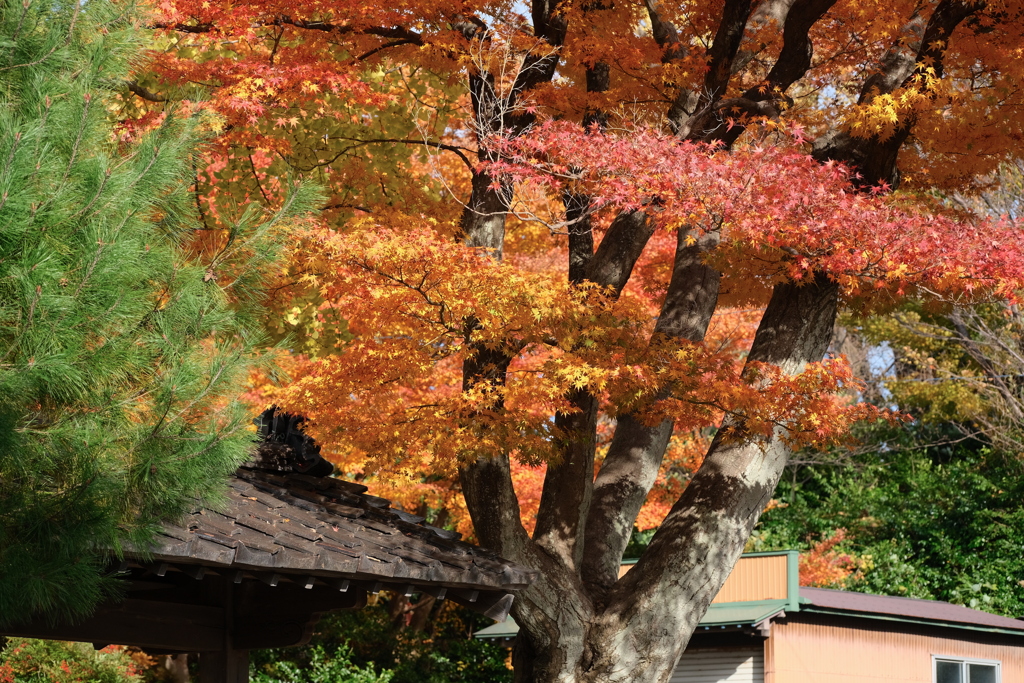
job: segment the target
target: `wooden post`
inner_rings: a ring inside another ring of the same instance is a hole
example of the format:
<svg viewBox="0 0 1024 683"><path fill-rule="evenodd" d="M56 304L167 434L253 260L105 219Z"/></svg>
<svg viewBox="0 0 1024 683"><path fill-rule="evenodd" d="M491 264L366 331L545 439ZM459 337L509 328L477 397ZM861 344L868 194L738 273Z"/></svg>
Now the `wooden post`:
<svg viewBox="0 0 1024 683"><path fill-rule="evenodd" d="M247 683L249 679L249 650L232 650L206 651L199 654L199 683Z"/></svg>
<svg viewBox="0 0 1024 683"><path fill-rule="evenodd" d="M235 635L234 631L236 620L235 610L236 604L236 585L224 576L219 576L203 582L202 591L206 594L208 602L212 602L222 607L224 611L224 625L221 649L201 652L199 659L199 683L249 683L249 650L235 648Z"/></svg>

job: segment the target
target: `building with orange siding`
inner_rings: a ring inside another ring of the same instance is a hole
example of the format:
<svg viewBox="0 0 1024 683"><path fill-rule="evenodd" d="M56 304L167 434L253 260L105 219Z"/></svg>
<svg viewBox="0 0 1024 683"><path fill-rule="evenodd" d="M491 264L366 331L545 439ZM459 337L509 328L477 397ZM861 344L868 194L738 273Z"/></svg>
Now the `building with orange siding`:
<svg viewBox="0 0 1024 683"><path fill-rule="evenodd" d="M798 586L798 554L794 551L744 555L709 608L672 675L671 683L1024 683L1024 622L942 602L803 587ZM509 643L519 628L511 619L478 632L478 638L502 638ZM629 570L630 564L623 564L622 574Z"/></svg>

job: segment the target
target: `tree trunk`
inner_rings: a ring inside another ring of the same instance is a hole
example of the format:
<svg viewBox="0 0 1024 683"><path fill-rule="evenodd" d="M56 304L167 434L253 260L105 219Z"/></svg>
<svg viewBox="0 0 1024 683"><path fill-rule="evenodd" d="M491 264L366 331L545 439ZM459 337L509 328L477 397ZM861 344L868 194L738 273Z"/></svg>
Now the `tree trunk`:
<svg viewBox="0 0 1024 683"><path fill-rule="evenodd" d="M789 455L780 430L768 439L744 434L742 418L733 418L723 425L702 465L634 569L613 585L601 602L591 602L576 573L567 571L562 563L546 553L526 551L543 574L539 582L522 592L514 610L521 627L513 656L516 683L665 683L695 628L741 554L752 529L776 487ZM804 285L785 283L776 286L755 338L749 360L776 364L788 374L800 373L809 362L820 361L828 347L838 306L838 286L822 274ZM499 552L514 550L506 545Z"/></svg>
<svg viewBox="0 0 1024 683"><path fill-rule="evenodd" d="M601 592L611 587L618 578L618 568L638 514L657 477L674 425L670 419L654 425L645 425L638 415L627 413L618 418L613 438L593 488L593 500L586 523L586 553L582 566L582 577L592 591ZM698 236L694 244L688 244L689 231L679 230L672 275L655 329L655 335L663 338L698 342L703 340L717 304L721 274L703 262L704 256L718 246L720 233L714 232ZM667 395L672 387L664 387L661 398Z"/></svg>
<svg viewBox="0 0 1024 683"><path fill-rule="evenodd" d="M598 616L587 641L595 660L580 681L624 681L660 683L667 681L690 636L741 554L750 533L776 487L789 455L779 430L769 439L745 434L741 417L727 420L712 443L705 460L661 526L640 561L609 593L607 606ZM807 363L821 360L828 346L838 306L838 285L819 274L813 281L803 285L784 283L776 286L755 338L748 360L774 363L789 375L801 372Z"/></svg>

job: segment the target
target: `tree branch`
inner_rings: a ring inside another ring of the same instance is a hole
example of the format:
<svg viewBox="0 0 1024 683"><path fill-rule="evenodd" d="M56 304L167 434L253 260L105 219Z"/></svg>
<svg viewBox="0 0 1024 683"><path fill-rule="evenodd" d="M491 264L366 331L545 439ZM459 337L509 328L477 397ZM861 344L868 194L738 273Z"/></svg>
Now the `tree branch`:
<svg viewBox="0 0 1024 683"><path fill-rule="evenodd" d="M166 102L169 100L166 96L157 94L141 86L136 81L127 81L127 87L129 91L143 99L153 102Z"/></svg>
<svg viewBox="0 0 1024 683"><path fill-rule="evenodd" d="M607 597L607 608L597 616L590 638L606 644L605 655L594 664L598 670L630 670L640 679L651 661L675 661L688 642L676 634L690 634L725 581L740 554L753 527L771 496L787 462L788 450L780 439L781 431L764 438L744 434L742 419L734 419L719 431L703 463L655 535L637 565L613 586ZM799 373L807 363L820 360L828 347L838 307L838 286L822 274L802 284L784 283L777 285L760 324L748 360L773 363L790 375ZM632 654L626 641L649 643L659 651Z"/></svg>
<svg viewBox="0 0 1024 683"><path fill-rule="evenodd" d="M655 0L645 0L645 5L648 11L648 16L651 22L653 36L658 45L663 48L662 62L667 63L675 59L686 56L689 51L679 37L676 26L663 18L659 2Z"/></svg>
<svg viewBox="0 0 1024 683"><path fill-rule="evenodd" d="M717 107L714 112L716 122L702 139L707 142L722 142L729 148L747 128L742 122L733 121L731 126L724 125L722 114L733 106L739 106L744 113L753 116L773 118L779 116L774 102L784 97L787 90L810 69L813 55L813 46L810 36L811 29L838 0L789 0L791 6L785 16L783 31L783 48L764 84L748 89L733 105Z"/></svg>
<svg viewBox="0 0 1024 683"><path fill-rule="evenodd" d="M581 565L584 550L583 531L591 500L597 441L597 421L599 402L587 388L568 392L567 398L574 411L555 414L556 433L560 435L560 461L549 465L545 474L534 537L538 544L560 558L566 566L577 568ZM569 282L579 285L587 280L587 274L594 250L594 235L590 217L592 197L566 192L563 198L569 230L568 238L569 258ZM586 67L587 93L605 93L610 88L610 70L608 64L600 61ZM582 123L585 134L590 134L594 128L603 128L607 122L606 112L588 107ZM602 8L597 4L584 5L586 13Z"/></svg>
<svg viewBox="0 0 1024 683"><path fill-rule="evenodd" d="M956 338L960 345L966 352L983 370L990 384L994 386L1003 399L1005 404L1012 410L1014 419L1018 421L1024 420L1024 416L1019 409L1017 395L1008 385L1002 372L996 368L996 364L973 338L965 322L963 311L954 310L949 317L956 333ZM997 341L997 348L1004 345L998 343L998 338L989 331L980 318L973 319L975 329L986 334L989 339Z"/></svg>
<svg viewBox="0 0 1024 683"><path fill-rule="evenodd" d="M334 24L322 21L308 21L300 19L295 19L286 15L279 15L272 18L253 22L253 27L282 26L290 26L302 29L341 34L356 33L366 35L372 35L421 46L425 44L422 34L402 27L369 27L355 30L352 26ZM217 31L217 26L212 23L189 24L182 22L170 23L158 22L151 25L152 28L161 29L193 34L203 34Z"/></svg>
<svg viewBox="0 0 1024 683"><path fill-rule="evenodd" d="M906 32L920 38L907 46L899 38L886 55L878 71L866 79L859 102L866 103L880 95L911 86L918 73L919 65L931 67L939 78L943 72L943 63L950 36L960 23L986 8L986 3L960 0L941 0L922 31L921 27L922 19L916 13L904 28ZM834 160L844 162L857 169L860 175L857 183L864 187L875 186L886 183L895 189L899 183L897 160L899 151L910 135L914 121L906 120L886 140L878 137L856 138L843 128L835 127L814 141L812 155L819 161Z"/></svg>
<svg viewBox="0 0 1024 683"><path fill-rule="evenodd" d="M748 22L750 33L756 33L765 27L773 24L778 27L785 26L795 0L764 0L754 9ZM757 49L740 49L733 63L732 68L734 74L739 73L753 60L755 56L766 48L767 44L762 42Z"/></svg>
<svg viewBox="0 0 1024 683"><path fill-rule="evenodd" d="M685 89L680 90L667 113L669 124L679 138L693 138L700 139L703 135L700 124L725 93L732 71L732 66L740 46L752 4L751 0L726 0L718 30L708 53L709 63L703 86L703 92L697 94Z"/></svg>
<svg viewBox="0 0 1024 683"><path fill-rule="evenodd" d="M732 65L738 51L752 6L751 0L726 0L721 20L709 53L709 62L704 83L704 97L709 101L713 102L721 98L725 91L732 73Z"/></svg>
<svg viewBox="0 0 1024 683"><path fill-rule="evenodd" d="M655 230L655 223L641 210L619 213L609 227L596 252L587 267L587 280L603 286L610 287L616 292L620 292L626 284L639 257Z"/></svg>
<svg viewBox="0 0 1024 683"><path fill-rule="evenodd" d="M646 424L636 412L620 415L607 454L594 484L593 498L586 523L586 548L582 570L583 582L598 596L618 581L618 568L640 510L656 480L673 428L672 420L663 420L653 425ZM718 231L699 236L693 244L687 244L692 232L679 229L671 279L655 328L655 337L694 341L703 340L717 304L721 273L703 263L706 254L716 248L721 238ZM664 387L655 400L665 398L671 387Z"/></svg>
<svg viewBox="0 0 1024 683"><path fill-rule="evenodd" d="M594 457L596 445L597 400L586 391L573 391L568 398L576 412L556 415L556 426L563 441L560 448L562 462L549 465L544 482L534 538L537 543L559 558L569 567L579 567L583 560L585 524L592 502ZM597 251L589 261L585 270L585 279L601 286L612 288L617 294L625 286L636 262L654 231L655 225L643 210L619 214L613 221Z"/></svg>

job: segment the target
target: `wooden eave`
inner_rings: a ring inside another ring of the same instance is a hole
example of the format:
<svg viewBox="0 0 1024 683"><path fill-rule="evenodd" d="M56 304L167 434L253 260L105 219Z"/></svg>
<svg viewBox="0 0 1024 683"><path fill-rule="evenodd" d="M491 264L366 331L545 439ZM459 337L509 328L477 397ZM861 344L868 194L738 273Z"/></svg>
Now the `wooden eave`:
<svg viewBox="0 0 1024 683"><path fill-rule="evenodd" d="M366 494L365 486L330 477L315 477L299 474L279 474L243 468L231 480L227 504L216 509L200 507L177 525L165 525L151 551L142 555L153 561L183 564L200 564L210 568L295 575L326 582L342 579L359 582L387 584L388 589L443 587L459 595L480 592L507 594L526 587L536 578L536 572L503 559L485 549L460 541L458 533L429 526L423 518L391 508L388 500Z"/></svg>
<svg viewBox="0 0 1024 683"><path fill-rule="evenodd" d="M424 519L392 508L388 500L366 494L367 487L338 479L244 467L233 476L225 503L216 507L201 505L176 524L164 524L153 545L111 560L111 569L123 579L127 597L102 604L94 614L82 622L55 625L41 620L0 629L0 635L31 637L141 646L154 653L201 652L201 683L220 681L238 683L247 679L247 650L298 645L307 642L319 617L328 611L363 607L367 595L386 589L403 595L424 594L451 600L499 621L506 619L516 590L527 587L538 573L505 560L484 549L461 541L457 533L427 525Z"/></svg>

